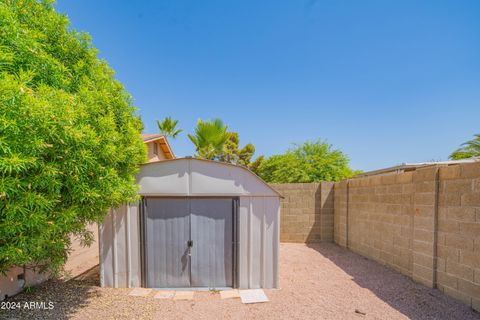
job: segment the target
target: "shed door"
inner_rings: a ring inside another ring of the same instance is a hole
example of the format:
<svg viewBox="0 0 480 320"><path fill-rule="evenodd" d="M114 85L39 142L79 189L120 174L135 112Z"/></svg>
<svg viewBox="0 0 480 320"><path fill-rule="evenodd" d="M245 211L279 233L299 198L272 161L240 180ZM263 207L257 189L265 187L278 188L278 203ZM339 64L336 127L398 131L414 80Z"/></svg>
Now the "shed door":
<svg viewBox="0 0 480 320"><path fill-rule="evenodd" d="M146 286L158 288L191 287L208 287L213 288L233 286L233 200L226 198L148 198L145 202L145 250Z"/></svg>
<svg viewBox="0 0 480 320"><path fill-rule="evenodd" d="M190 238L190 226L189 205L186 198L149 198L145 203L146 222L145 235L145 243L146 283L147 287L156 287L160 288L175 287L190 287L190 262L188 251L187 243Z"/></svg>
<svg viewBox="0 0 480 320"><path fill-rule="evenodd" d="M232 199L216 199L203 198L199 199L191 199L190 205L191 219L191 237L193 244L191 258L191 285L194 287L231 287L233 283L232 279L233 257L233 206Z"/></svg>

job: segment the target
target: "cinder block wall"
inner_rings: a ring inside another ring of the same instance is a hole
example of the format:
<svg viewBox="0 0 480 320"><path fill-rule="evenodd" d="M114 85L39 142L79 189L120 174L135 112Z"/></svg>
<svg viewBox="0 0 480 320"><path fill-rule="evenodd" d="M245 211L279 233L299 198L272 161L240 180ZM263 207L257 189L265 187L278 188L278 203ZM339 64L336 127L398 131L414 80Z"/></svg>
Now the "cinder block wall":
<svg viewBox="0 0 480 320"><path fill-rule="evenodd" d="M302 183L280 184L270 184L285 197L281 201L280 241L284 242L310 242L333 241L333 206L334 202L333 197L333 182L323 182L319 183Z"/></svg>
<svg viewBox="0 0 480 320"><path fill-rule="evenodd" d="M453 297L472 305L474 309L480 311L480 163L440 168L438 231L437 252L437 285L440 290Z"/></svg>
<svg viewBox="0 0 480 320"><path fill-rule="evenodd" d="M413 206L413 181L412 172L395 175L377 176L337 183L335 187L335 241L342 246L347 246L351 250L385 264L406 275L412 276L413 264L412 248L413 244L413 225L414 221Z"/></svg>
<svg viewBox="0 0 480 320"><path fill-rule="evenodd" d="M347 245L347 197L347 187L348 181L344 180L334 184L334 242L344 247L348 246Z"/></svg>
<svg viewBox="0 0 480 320"><path fill-rule="evenodd" d="M446 166L435 166L421 169L411 172L374 176L349 180L336 183L334 189L334 241L338 244L393 268L398 271L429 287L436 287L447 294L466 303L475 309L480 311L480 163Z"/></svg>

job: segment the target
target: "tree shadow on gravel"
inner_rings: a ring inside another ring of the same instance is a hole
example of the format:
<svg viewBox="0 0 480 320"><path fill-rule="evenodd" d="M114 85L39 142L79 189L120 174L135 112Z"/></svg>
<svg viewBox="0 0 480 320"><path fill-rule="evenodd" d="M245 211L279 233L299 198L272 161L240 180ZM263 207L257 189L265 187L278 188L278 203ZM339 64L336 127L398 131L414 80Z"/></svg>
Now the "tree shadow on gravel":
<svg viewBox="0 0 480 320"><path fill-rule="evenodd" d="M306 245L317 251L324 257L328 259L350 276L355 283L361 287L369 290L386 303L409 318L414 320L421 319L480 319L480 314L466 305L447 296L438 290L428 288L393 270L374 261L331 243L311 243ZM358 310L368 315L368 306L364 306L364 310Z"/></svg>
<svg viewBox="0 0 480 320"><path fill-rule="evenodd" d="M49 280L33 288L31 292L23 292L15 296L5 300L6 304L11 306L9 310L4 309L0 311L0 319L56 319L68 319L75 314L81 312L81 309L87 307L90 301L100 296L98 273L96 275L94 269L91 269L89 275L80 276L80 280L63 281L55 279ZM14 305L16 308L12 309Z"/></svg>

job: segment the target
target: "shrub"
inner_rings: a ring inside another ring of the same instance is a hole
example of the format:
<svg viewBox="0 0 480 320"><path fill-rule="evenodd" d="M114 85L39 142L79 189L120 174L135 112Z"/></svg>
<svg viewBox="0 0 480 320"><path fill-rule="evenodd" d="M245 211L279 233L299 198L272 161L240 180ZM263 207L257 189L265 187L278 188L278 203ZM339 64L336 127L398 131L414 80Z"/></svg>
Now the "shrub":
<svg viewBox="0 0 480 320"><path fill-rule="evenodd" d="M267 182L274 183L302 183L326 181L336 181L351 177L359 172L350 169L348 157L340 151L332 149L331 145L319 140L312 142L306 142L300 145L296 145L284 154L278 155L274 155L262 161L257 170L259 176Z"/></svg>
<svg viewBox="0 0 480 320"><path fill-rule="evenodd" d="M145 161L145 148L140 136L142 125L129 96L119 82L115 79L113 70L103 61L97 58L97 51L92 45L88 35L70 30L68 19L64 16L56 13L51 3L32 0L0 1L0 270L5 271L15 265L37 266L52 272L57 272L66 259L70 245L70 234L78 235L85 243L91 242L91 237L85 230L86 224L102 221L108 209L135 199L137 190L134 179L138 163Z"/></svg>

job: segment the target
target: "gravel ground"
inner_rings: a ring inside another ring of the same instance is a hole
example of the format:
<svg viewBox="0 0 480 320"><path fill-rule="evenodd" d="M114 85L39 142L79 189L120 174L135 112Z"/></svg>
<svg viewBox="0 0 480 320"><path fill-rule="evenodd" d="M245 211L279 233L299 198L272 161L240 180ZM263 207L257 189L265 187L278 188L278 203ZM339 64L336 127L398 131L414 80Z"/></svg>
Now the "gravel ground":
<svg viewBox="0 0 480 320"><path fill-rule="evenodd" d="M133 297L128 295L131 289L98 288L98 277L92 277L78 281L74 280L68 282L50 281L38 287L31 293L23 293L9 300L11 302L42 301L54 303L54 310L31 310L23 309L15 311L0 310L0 318L11 319L195 319L403 319L480 319L480 314L439 292L415 283L406 277L377 263L362 257L332 244L309 245L297 244L281 244L280 281L281 290L264 290L271 301L263 304L243 305L239 299L220 300L219 293L197 292L193 301L153 300L153 292L147 297Z"/></svg>

